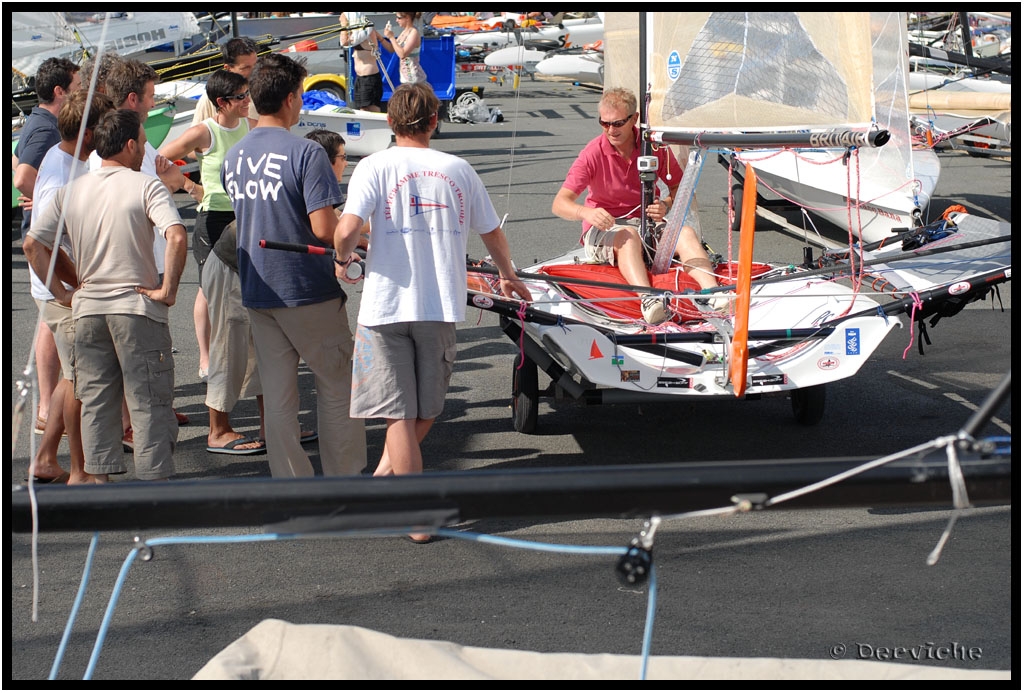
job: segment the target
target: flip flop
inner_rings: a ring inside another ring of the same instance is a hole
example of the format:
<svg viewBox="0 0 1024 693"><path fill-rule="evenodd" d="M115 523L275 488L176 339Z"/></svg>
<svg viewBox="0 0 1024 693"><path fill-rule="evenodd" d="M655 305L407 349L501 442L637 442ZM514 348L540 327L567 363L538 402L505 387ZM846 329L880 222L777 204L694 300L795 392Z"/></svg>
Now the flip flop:
<svg viewBox="0 0 1024 693"><path fill-rule="evenodd" d="M70 475L67 471L62 474L53 478L46 478L33 475L32 479L33 483L38 485L43 484L65 483L70 479Z"/></svg>
<svg viewBox="0 0 1024 693"><path fill-rule="evenodd" d="M242 437L226 443L224 446L218 447L208 446L206 449L207 453L237 455L247 455L262 454L266 452L265 444L258 448L246 449L240 449L238 446L263 441L246 437Z"/></svg>
<svg viewBox="0 0 1024 693"><path fill-rule="evenodd" d="M318 440L318 434L316 431L312 431L304 434L304 436L300 431L300 443L303 444L310 443Z"/></svg>

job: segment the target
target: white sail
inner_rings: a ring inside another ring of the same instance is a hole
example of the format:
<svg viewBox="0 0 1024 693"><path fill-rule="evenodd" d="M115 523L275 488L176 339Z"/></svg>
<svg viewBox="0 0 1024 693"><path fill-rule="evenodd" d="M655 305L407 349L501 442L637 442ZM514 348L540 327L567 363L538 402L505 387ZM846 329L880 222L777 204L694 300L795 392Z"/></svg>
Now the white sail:
<svg viewBox="0 0 1024 693"><path fill-rule="evenodd" d="M654 132L711 133L782 133L886 130L890 136L884 147L858 147L852 166L843 161L844 149L760 150L734 154L741 161L753 164L763 185L844 228L851 223L869 241L886 236L892 228L914 225L924 211L938 178L939 164L933 151L914 149L909 115L907 35L905 15L898 12L696 12L688 13L660 12L649 15L643 33L648 37L646 71L650 97L646 119ZM641 34L636 13L608 13L606 20L607 85L636 87ZM629 66L615 66L621 56Z"/></svg>
<svg viewBox="0 0 1024 693"><path fill-rule="evenodd" d="M12 48L12 66L15 76L25 78L32 76L42 62L51 57L64 57L79 63L85 52L97 54L106 13L42 12L12 12L9 38ZM169 43L180 45L182 41L200 33L200 28L194 14L190 12L127 12L112 13L107 27L104 49L123 55L133 55Z"/></svg>
<svg viewBox="0 0 1024 693"><path fill-rule="evenodd" d="M868 13L716 12L712 13L659 13L654 25L648 77L652 86L651 126L694 129L741 129L745 131L862 126L871 122L871 38Z"/></svg>

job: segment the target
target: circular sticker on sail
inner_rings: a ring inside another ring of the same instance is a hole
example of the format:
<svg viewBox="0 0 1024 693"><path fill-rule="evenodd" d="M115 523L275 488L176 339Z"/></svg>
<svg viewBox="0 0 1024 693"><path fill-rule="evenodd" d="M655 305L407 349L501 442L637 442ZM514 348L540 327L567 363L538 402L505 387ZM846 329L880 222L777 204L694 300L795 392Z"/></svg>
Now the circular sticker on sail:
<svg viewBox="0 0 1024 693"><path fill-rule="evenodd" d="M478 307L482 309L488 309L494 306L493 300L486 296L482 295L474 295L472 299L473 304Z"/></svg>
<svg viewBox="0 0 1024 693"><path fill-rule="evenodd" d="M949 286L948 291L949 295L957 295L965 292L971 289L971 285L969 282L958 282Z"/></svg>
<svg viewBox="0 0 1024 693"><path fill-rule="evenodd" d="M820 370L834 370L839 367L840 363L838 359L829 355L818 360L817 365Z"/></svg>
<svg viewBox="0 0 1024 693"><path fill-rule="evenodd" d="M682 61L678 51L673 50L668 57L666 67L669 79L675 82L681 74Z"/></svg>

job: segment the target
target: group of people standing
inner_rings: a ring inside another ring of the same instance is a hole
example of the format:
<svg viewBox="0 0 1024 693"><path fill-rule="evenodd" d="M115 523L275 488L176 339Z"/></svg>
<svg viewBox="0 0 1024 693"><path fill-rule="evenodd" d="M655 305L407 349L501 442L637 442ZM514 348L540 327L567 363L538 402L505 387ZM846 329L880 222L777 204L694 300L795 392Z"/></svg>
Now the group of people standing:
<svg viewBox="0 0 1024 693"><path fill-rule="evenodd" d="M305 361L315 378L321 466L324 475L356 475L368 467L364 419L381 417L386 423L385 444L373 475L416 474L424 469L420 445L443 408L456 354L456 325L466 317L466 247L471 234L478 234L498 269L501 294L530 302L531 292L516 275L506 238L482 180L464 159L429 148L440 105L429 84L419 82L398 86L388 103L387 115L396 146L363 158L352 172L345 201L339 183L345 166L344 139L326 130L301 139L289 131L299 121L306 68L280 52L259 57L244 43L225 49L226 67L210 76L206 92L214 112L155 154L146 141L143 112L152 107L155 73L135 61L116 59L93 68L105 73L87 119L82 159L94 148L99 167L37 201L24 248L34 273L46 278L52 255L57 254L49 302L60 311L52 331L65 344L65 386L80 403L82 454L72 453L72 480L102 481L123 471L120 403L124 399L135 431L135 472L141 481L172 477L177 425L172 405L175 378L167 311L175 302L186 253L185 229L170 192L185 190L199 205L193 243L210 330L207 368L208 452L266 453L273 477L313 476L299 423L298 366ZM583 242L594 260L618 264L626 274L639 254L633 226L621 222L641 212L622 205L638 191L616 173L635 169L637 154L636 99L628 90L609 90L598 106L602 134L582 151L552 205L555 215L583 222ZM66 99L59 110L61 144L53 150L66 171L84 111L85 93ZM261 394L261 437L252 439L232 430L228 417L238 398ZM676 251L703 284L715 281L695 233L684 229ZM366 245L363 293L354 336L349 326L344 285L358 283L347 271ZM643 211L656 220L665 217L683 172L666 156L660 172L668 192ZM202 183L189 182L170 161L192 153L201 157ZM282 252L263 247L263 241L333 248L334 255ZM38 480L59 470L55 458L49 470L32 463ZM629 281L643 285L646 274Z"/></svg>

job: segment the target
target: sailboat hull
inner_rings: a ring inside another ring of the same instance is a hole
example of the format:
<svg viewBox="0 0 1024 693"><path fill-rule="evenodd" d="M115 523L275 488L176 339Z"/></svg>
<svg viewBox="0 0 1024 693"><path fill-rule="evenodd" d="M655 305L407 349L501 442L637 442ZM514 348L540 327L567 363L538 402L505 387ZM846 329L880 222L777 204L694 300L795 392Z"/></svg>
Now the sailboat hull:
<svg viewBox="0 0 1024 693"><path fill-rule="evenodd" d="M843 161L841 152L831 150L795 152L783 149L775 154L764 152L735 155L738 160L753 165L761 186L780 197L794 202L814 214L843 229L850 229L866 242L878 241L892 234L895 229L914 228L925 216L939 176L940 164L936 153L930 149L919 149L912 152L915 180L908 182L876 172L858 171L854 165Z"/></svg>
<svg viewBox="0 0 1024 693"><path fill-rule="evenodd" d="M703 312L691 301L700 287L683 272L678 279L667 274L651 276L652 285L673 295L669 305L676 319L654 327L640 320L636 294L628 289L594 288L573 284L574 278L622 285L625 281L615 268L579 262L580 248L546 262L520 270L524 274L558 277L558 282L524 279L532 294L534 314L512 326L534 344L524 353L550 373L543 362L550 359L569 379L560 382L569 392L595 388L616 390L614 398L665 396L669 397L736 398L727 372L731 346L718 336L720 328L731 334L731 310ZM876 302L830 281L811 282L798 277L755 287L751 301L749 329L751 334L747 394L768 395L817 386L854 375L899 321L875 315ZM871 314L847 319L839 329L822 331L820 337L796 343L783 340L765 353L753 353L773 340L772 333L791 334L803 328L815 329L830 318L863 311ZM471 304L481 308L492 308L496 292L470 273ZM720 283L727 287L735 276L735 267L719 266ZM759 276L779 269L768 264L755 263Z"/></svg>
<svg viewBox="0 0 1024 693"><path fill-rule="evenodd" d="M299 123L291 128L291 132L301 137L316 129L325 129L340 133L345 139L346 156L362 157L388 148L392 144L394 137L385 113L381 113L341 108L327 105L315 110L301 110Z"/></svg>

